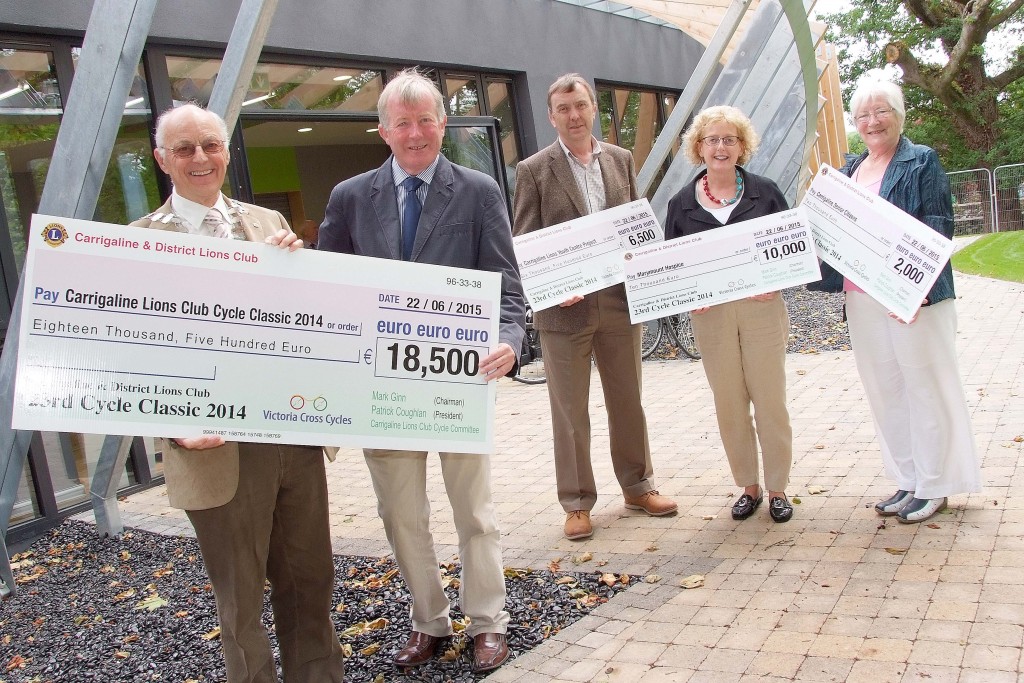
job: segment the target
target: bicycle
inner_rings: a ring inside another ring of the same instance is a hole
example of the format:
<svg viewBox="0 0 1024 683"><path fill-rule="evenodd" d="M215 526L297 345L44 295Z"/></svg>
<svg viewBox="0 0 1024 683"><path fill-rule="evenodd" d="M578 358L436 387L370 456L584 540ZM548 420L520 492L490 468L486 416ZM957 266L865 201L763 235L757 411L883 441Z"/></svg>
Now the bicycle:
<svg viewBox="0 0 1024 683"><path fill-rule="evenodd" d="M682 313L643 322L641 354L643 359L649 358L659 346L663 338L667 336L668 341L688 357L695 360L699 360L701 356L694 336L689 312Z"/></svg>
<svg viewBox="0 0 1024 683"><path fill-rule="evenodd" d="M517 373L512 376L513 381L531 385L542 384L546 382L544 370L540 340L540 331L535 329L533 321L533 310L527 306L525 327L526 331L520 356L520 364Z"/></svg>

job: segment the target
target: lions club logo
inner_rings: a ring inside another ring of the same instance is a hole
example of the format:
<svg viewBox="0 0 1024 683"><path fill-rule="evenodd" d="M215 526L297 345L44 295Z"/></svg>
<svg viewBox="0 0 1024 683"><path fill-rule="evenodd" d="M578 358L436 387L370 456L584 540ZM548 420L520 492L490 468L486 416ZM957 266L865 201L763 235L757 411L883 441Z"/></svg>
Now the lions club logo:
<svg viewBox="0 0 1024 683"><path fill-rule="evenodd" d="M64 226L58 223L51 223L45 227L41 234L45 242L50 246L55 248L61 246L68 238L68 233Z"/></svg>

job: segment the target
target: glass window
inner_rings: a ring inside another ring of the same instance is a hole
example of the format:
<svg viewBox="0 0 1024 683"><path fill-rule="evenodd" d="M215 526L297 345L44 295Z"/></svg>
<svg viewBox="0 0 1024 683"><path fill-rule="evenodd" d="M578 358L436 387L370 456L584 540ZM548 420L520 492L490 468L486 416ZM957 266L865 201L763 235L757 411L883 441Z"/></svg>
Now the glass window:
<svg viewBox="0 0 1024 683"><path fill-rule="evenodd" d="M17 267L20 273L26 249L26 235L31 215L37 208L59 125L62 103L58 88L53 56L50 52L0 48L0 189Z"/></svg>
<svg viewBox="0 0 1024 683"><path fill-rule="evenodd" d="M475 77L451 75L449 73L446 77L446 89L448 93L447 111L449 115L458 116L477 116L481 114L477 82Z"/></svg>
<svg viewBox="0 0 1024 683"><path fill-rule="evenodd" d="M676 102L677 94L636 88L619 88L608 86L598 86L597 93L602 140L632 150L637 170L641 169ZM649 192L652 197L664 173L665 169L679 149L680 141L677 136L665 165L656 175Z"/></svg>
<svg viewBox="0 0 1024 683"><path fill-rule="evenodd" d="M16 265L19 271L23 264L31 214L37 210L58 134L63 109L52 51L0 48L0 188ZM159 202L149 131L150 112L146 98L146 83L140 66L133 83L98 200L94 219L113 223L126 223L146 213ZM59 510L87 501L92 473L99 455L103 437L98 435L41 433L43 452ZM16 518L39 515L32 478L27 473L22 479L16 502ZM131 483L130 462L120 481L121 486ZM76 64L81 50L71 49L72 64Z"/></svg>
<svg viewBox="0 0 1024 683"><path fill-rule="evenodd" d="M506 176L510 195L514 194L515 180L515 169L517 164L521 159L518 137L518 122L514 105L512 82L505 80L496 80L486 79L486 104L491 115L499 119L501 126L501 143L503 159L506 169Z"/></svg>
<svg viewBox="0 0 1024 683"><path fill-rule="evenodd" d="M243 112L270 111L331 111L367 113L376 111L377 100L383 87L383 73L379 70L327 67L280 63L260 62L255 69L246 95L243 101ZM221 65L220 59L168 56L167 67L171 83L172 98L177 102L195 101L204 106L208 104L215 80Z"/></svg>
<svg viewBox="0 0 1024 683"><path fill-rule="evenodd" d="M497 174L495 166L495 156L488 127L478 126L458 126L448 125L446 129L441 151L451 162L483 172L497 180Z"/></svg>

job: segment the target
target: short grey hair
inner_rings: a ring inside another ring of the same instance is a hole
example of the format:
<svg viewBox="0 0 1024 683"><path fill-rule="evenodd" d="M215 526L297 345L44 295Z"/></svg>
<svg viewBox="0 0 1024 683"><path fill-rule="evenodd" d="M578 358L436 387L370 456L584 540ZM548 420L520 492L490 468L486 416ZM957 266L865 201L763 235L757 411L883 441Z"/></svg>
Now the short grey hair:
<svg viewBox="0 0 1024 683"><path fill-rule="evenodd" d="M579 85L583 87L588 94L591 102L596 106L597 102L595 90L588 80L578 73L567 73L557 78L549 87L547 95L547 103L548 111L551 112L551 101L554 94L565 93L570 93Z"/></svg>
<svg viewBox="0 0 1024 683"><path fill-rule="evenodd" d="M416 103L426 98L430 98L434 106L438 121L443 121L446 115L442 95L436 84L415 68L407 68L398 73L384 88L378 99L377 108L380 123L385 129L389 128L387 108L392 99L397 99L400 104L410 105Z"/></svg>
<svg viewBox="0 0 1024 683"><path fill-rule="evenodd" d="M865 102L876 97L880 97L893 109L896 116L900 132L903 132L906 113L903 93L901 88L894 83L882 80L868 80L860 83L855 90L850 101L850 115L855 117Z"/></svg>
<svg viewBox="0 0 1024 683"><path fill-rule="evenodd" d="M227 146L229 135L225 120L217 113L193 103L189 102L169 109L160 114L156 122L155 133L155 141L162 159L166 141L166 132L168 125L172 120L186 112L212 117L216 124L223 143Z"/></svg>

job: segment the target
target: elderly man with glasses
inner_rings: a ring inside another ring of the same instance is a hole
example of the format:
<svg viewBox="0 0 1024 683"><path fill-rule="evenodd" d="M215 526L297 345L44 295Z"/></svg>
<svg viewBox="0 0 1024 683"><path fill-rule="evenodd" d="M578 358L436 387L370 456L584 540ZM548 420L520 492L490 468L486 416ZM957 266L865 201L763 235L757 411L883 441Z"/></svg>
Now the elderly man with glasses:
<svg viewBox="0 0 1024 683"><path fill-rule="evenodd" d="M340 683L343 679L343 656L330 616L334 578L323 450L317 447L227 442L213 435L195 438L163 440L162 447L169 505L185 510L194 527L217 603L228 683L276 683L279 679L268 636L261 622L265 581L270 580L272 605L284 679L290 683ZM280 213L233 200L221 194L229 158L226 123L216 114L189 103L164 113L157 121L155 158L173 182L173 193L159 209L131 224L140 227L182 232L213 238L258 241L294 252L303 246Z"/></svg>

